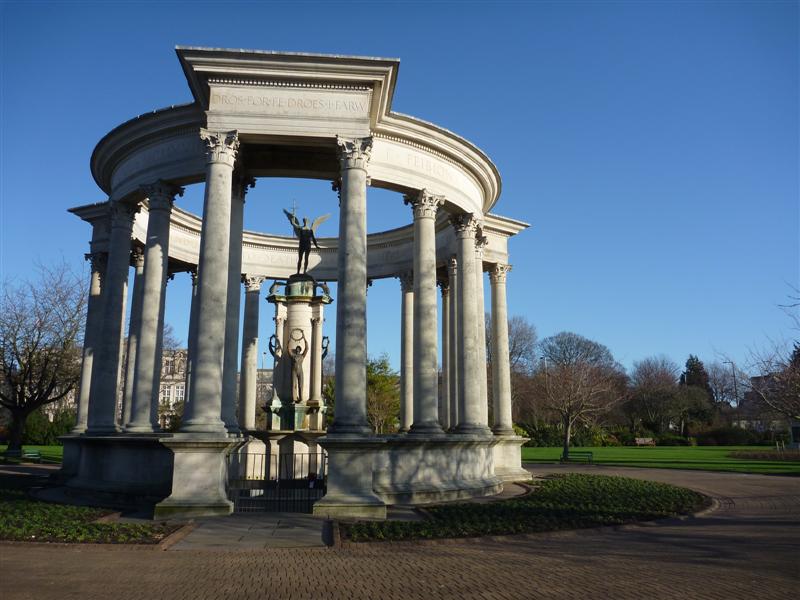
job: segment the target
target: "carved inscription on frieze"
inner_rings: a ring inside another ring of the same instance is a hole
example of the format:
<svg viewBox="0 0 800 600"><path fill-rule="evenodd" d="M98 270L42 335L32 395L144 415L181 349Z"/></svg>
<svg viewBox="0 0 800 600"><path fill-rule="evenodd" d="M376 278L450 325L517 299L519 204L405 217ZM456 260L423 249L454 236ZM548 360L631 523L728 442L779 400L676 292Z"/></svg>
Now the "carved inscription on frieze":
<svg viewBox="0 0 800 600"><path fill-rule="evenodd" d="M358 90L337 91L300 88L243 87L211 86L210 111L236 113L253 113L273 116L302 117L346 118L353 119L368 118L370 106L370 92Z"/></svg>

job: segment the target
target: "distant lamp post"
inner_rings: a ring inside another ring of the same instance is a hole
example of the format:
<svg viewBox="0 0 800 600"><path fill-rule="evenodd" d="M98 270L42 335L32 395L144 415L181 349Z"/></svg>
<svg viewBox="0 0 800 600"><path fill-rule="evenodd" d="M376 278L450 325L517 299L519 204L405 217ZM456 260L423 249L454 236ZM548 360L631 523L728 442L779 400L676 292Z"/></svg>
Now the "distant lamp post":
<svg viewBox="0 0 800 600"><path fill-rule="evenodd" d="M739 406L739 401L737 381L736 371L735 364L731 361L723 361L723 364L729 364L731 367L733 378L734 395L734 399L736 403L737 423L738 426L741 426L741 416Z"/></svg>

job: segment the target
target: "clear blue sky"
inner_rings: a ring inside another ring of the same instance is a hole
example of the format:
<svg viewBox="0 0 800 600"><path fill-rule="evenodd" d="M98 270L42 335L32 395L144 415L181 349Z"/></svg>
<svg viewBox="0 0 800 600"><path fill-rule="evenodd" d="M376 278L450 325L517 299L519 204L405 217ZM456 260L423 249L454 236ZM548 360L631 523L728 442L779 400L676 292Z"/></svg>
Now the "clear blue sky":
<svg viewBox="0 0 800 600"><path fill-rule="evenodd" d="M777 308L800 278L798 148L798 3L790 2L345 3L125 2L28 2L2 2L2 138L0 279L29 277L34 263L65 259L82 269L90 228L65 211L69 206L105 200L89 174L89 159L96 142L113 127L139 113L192 100L173 49L176 44L399 57L402 61L393 109L440 124L468 138L491 155L503 176L503 194L494 212L530 222L533 227L511 241L510 311L534 322L541 337L569 329L606 344L623 364L660 352L682 363L691 352L710 362L718 351L743 360L749 347L788 333L789 319ZM337 206L326 182L260 180L247 205L246 228L286 233L279 210L296 198L301 213L321 213ZM399 353L399 283L388 279L369 289L369 353L389 352L396 366ZM410 222L410 213L397 195L370 189L369 226L374 231ZM167 319L183 337L188 319L188 276L169 283ZM193 185L179 205L198 211L203 189Z"/></svg>

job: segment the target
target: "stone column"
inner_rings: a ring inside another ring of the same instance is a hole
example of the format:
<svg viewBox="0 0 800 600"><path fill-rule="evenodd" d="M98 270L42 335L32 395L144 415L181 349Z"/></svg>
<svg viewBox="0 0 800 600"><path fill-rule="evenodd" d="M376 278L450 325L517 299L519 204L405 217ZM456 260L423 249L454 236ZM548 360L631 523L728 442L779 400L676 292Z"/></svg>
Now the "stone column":
<svg viewBox="0 0 800 600"><path fill-rule="evenodd" d="M118 359L117 386L115 398L115 408L114 412L115 418L115 424L119 426L124 425L121 423L123 396L124 392L123 385L123 375L125 351L126 310L127 304L128 282L127 276L123 282L122 297L121 301L123 308L120 318L120 337L118 345L119 353ZM122 428L118 426L118 431Z"/></svg>
<svg viewBox="0 0 800 600"><path fill-rule="evenodd" d="M512 266L498 263L489 271L492 297L492 356L493 408L494 418L493 429L494 433L500 435L513 434L511 395L510 360L509 353L508 322L506 295L506 277Z"/></svg>
<svg viewBox="0 0 800 600"><path fill-rule="evenodd" d="M476 218L471 214L461 214L453 217L452 221L456 231L458 242L457 258L458 262L458 327L461 337L458 358L458 374L460 398L457 431L461 433L480 434L491 434L487 424L487 409L486 398L481 396L479 376L480 369L485 369L485 363L480 363L478 328L480 324L477 313L478 306L475 287L477 281L475 259L475 236L478 224Z"/></svg>
<svg viewBox="0 0 800 600"><path fill-rule="evenodd" d="M336 374L337 378L334 421L329 430L330 434L354 434L369 435L371 431L366 418L366 292L367 282L366 189L368 184L367 167L372 147L372 138L356 139L337 138L341 172L340 195L340 216L338 262L338 295L336 329Z"/></svg>
<svg viewBox="0 0 800 600"><path fill-rule="evenodd" d="M255 180L237 173L234 177L231 195L230 236L226 313L225 344L223 365L222 404L221 417L228 432L234 434L240 433L236 415L237 399L238 352L240 307L242 275L241 271L242 259L243 215L246 190L255 185ZM241 414L238 421L244 421Z"/></svg>
<svg viewBox="0 0 800 600"><path fill-rule="evenodd" d="M458 379L458 354L460 345L459 341L457 324L458 320L457 283L457 260L454 255L448 261L449 292L448 296L449 312L449 343L448 347L449 387L449 429L453 430L459 422L459 393L460 383Z"/></svg>
<svg viewBox="0 0 800 600"><path fill-rule="evenodd" d="M200 244L195 339L190 343L195 351L190 379L190 398L184 414L181 431L220 434L227 433L221 418L222 381L223 377L222 361L224 356L227 307L231 217L232 172L239 144L237 131L212 133L201 129L201 137L208 146L203 219Z"/></svg>
<svg viewBox="0 0 800 600"><path fill-rule="evenodd" d="M408 433L431 434L441 433L438 414L438 371L436 273L435 221L437 209L443 202L443 197L430 194L426 190L422 190L415 196L406 196L405 202L413 206L414 222L414 241L413 245L414 279L413 367L414 395L414 421Z"/></svg>
<svg viewBox="0 0 800 600"><path fill-rule="evenodd" d="M439 421L442 427L446 432L450 427L450 385L449 356L450 340L449 329L450 325L449 310L449 281L440 279L439 284L441 291L442 313L442 340L441 363L441 393L439 401Z"/></svg>
<svg viewBox="0 0 800 600"><path fill-rule="evenodd" d="M481 235L476 235L475 246L476 287L477 317L476 326L477 324L479 364L482 366L477 374L480 388L480 392L483 404L486 406L487 420L488 425L488 394L487 369L488 365L486 347L486 318L484 284L483 259L484 249L488 242L487 238Z"/></svg>
<svg viewBox="0 0 800 600"><path fill-rule="evenodd" d="M159 386L162 364L163 330L169 248L171 208L176 194L182 195L183 190L165 182L160 181L142 188L148 200L149 213L146 243L144 253L144 265L140 328L136 348L136 362L130 420L125 426L126 431L136 433L147 433L159 430L158 414Z"/></svg>
<svg viewBox="0 0 800 600"><path fill-rule="evenodd" d="M407 432L413 422L413 400L414 396L413 375L414 371L413 364L413 338L414 304L413 272L407 272L400 275L401 289L401 362L400 385L400 432Z"/></svg>
<svg viewBox="0 0 800 600"><path fill-rule="evenodd" d="M193 371L193 360L196 354L194 347L194 343L196 339L197 313L197 286L198 280L196 267L189 271L192 284L192 292L190 304L190 311L188 333L187 355L185 375L186 379L185 383L184 414L189 404L191 374Z"/></svg>
<svg viewBox="0 0 800 600"><path fill-rule="evenodd" d="M245 285L245 299L241 362L241 373L239 389L239 425L241 429L248 431L254 430L256 426L256 411L257 389L258 358L259 301L261 286L265 277L248 275L242 277L242 281Z"/></svg>
<svg viewBox="0 0 800 600"><path fill-rule="evenodd" d="M311 319L312 324L311 373L311 389L308 404L318 406L322 403L321 391L322 385L322 339L323 335L322 330L322 326L324 320L322 316L316 316Z"/></svg>
<svg viewBox="0 0 800 600"><path fill-rule="evenodd" d="M120 368L120 356L122 325L125 309L125 298L130 260L132 225L139 206L115 202L110 206L111 218L111 227L108 258L105 275L103 279L103 323L93 367L87 429L87 433L99 435L118 432L116 421L116 413Z"/></svg>
<svg viewBox="0 0 800 600"><path fill-rule="evenodd" d="M143 293L144 251L137 247L131 251L131 265L134 269L134 280L128 331L125 383L121 423L123 427L131 421L131 416L133 400L135 375L137 343L140 334L143 303Z"/></svg>
<svg viewBox="0 0 800 600"><path fill-rule="evenodd" d="M85 255L86 260L90 261L91 267L90 282L82 359L81 375L78 395L76 424L72 431L74 433L83 433L87 427L88 414L94 357L99 344L102 324L102 300L103 278L107 262L107 252L94 252Z"/></svg>

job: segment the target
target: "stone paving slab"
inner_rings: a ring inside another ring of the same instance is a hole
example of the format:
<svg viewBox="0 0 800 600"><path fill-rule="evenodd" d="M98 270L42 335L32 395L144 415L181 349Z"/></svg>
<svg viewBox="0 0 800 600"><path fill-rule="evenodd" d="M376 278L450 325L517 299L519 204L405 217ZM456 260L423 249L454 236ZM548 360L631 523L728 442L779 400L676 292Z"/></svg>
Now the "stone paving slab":
<svg viewBox="0 0 800 600"><path fill-rule="evenodd" d="M238 514L222 517L195 520L196 526L192 532L179 542L171 547L170 551L182 551L212 548L235 550L249 549L322 547L322 521L310 515L289 513L251 513L249 514Z"/></svg>
<svg viewBox="0 0 800 600"><path fill-rule="evenodd" d="M800 478L627 468L530 465L535 474L570 471L626 475L682 485L710 493L720 502L718 510L697 518L667 520L640 526L428 543L379 543L351 545L333 549L318 547L257 549L223 553L215 549L142 552L121 548L112 552L99 547L0 546L0 594L3 600L38 600L82 598L157 599L386 599L580 599L781 600L796 597L800 579L800 501Z"/></svg>

